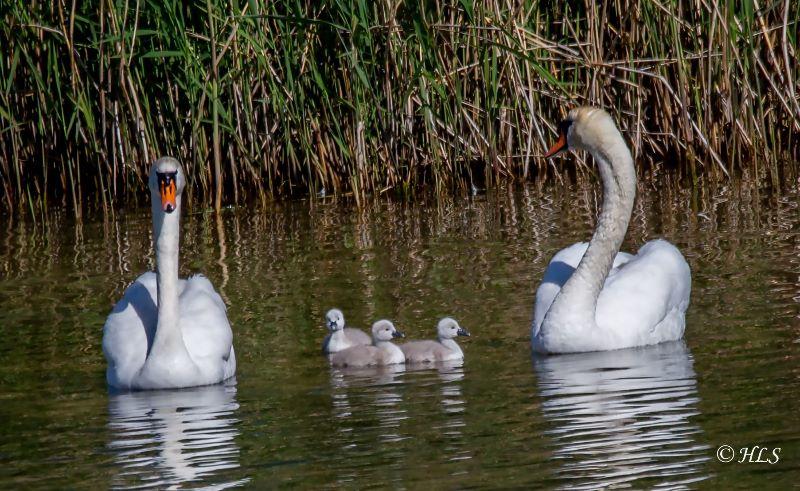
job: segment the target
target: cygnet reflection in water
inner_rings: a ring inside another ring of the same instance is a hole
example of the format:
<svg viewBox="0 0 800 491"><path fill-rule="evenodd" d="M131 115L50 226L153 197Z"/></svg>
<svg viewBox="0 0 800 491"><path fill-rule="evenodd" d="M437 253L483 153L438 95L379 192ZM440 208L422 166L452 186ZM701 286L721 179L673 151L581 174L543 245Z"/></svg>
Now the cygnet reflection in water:
<svg viewBox="0 0 800 491"><path fill-rule="evenodd" d="M438 432L438 438L446 440L445 452L442 458L449 462L473 459L473 447L465 441L464 432L466 425L465 415L467 408L467 404L462 392L462 383L465 377L464 363L461 359L425 364L406 364L407 376L409 383L428 388L430 392L425 394L426 399L432 397L438 402L438 406L441 417L430 414L426 417L432 421L431 428L434 432Z"/></svg>
<svg viewBox="0 0 800 491"><path fill-rule="evenodd" d="M231 379L223 384L183 389L117 393L109 396L109 426L112 439L108 445L120 467L118 474L114 481L114 487L149 486L164 488L200 480L219 489L242 484L248 479L227 480L229 475L215 478L216 475L239 467L239 448L235 442L238 435L236 413L237 409L235 379Z"/></svg>
<svg viewBox="0 0 800 491"><path fill-rule="evenodd" d="M684 486L710 477L705 465L708 446L698 442L702 429L690 419L699 414L697 384L691 355L682 340L653 346L611 351L549 356L533 355L533 366L537 375L543 414L553 427L547 434L553 441L555 462L561 462L556 474L569 481L569 487L590 489L634 484L638 479L657 479L662 485Z"/></svg>

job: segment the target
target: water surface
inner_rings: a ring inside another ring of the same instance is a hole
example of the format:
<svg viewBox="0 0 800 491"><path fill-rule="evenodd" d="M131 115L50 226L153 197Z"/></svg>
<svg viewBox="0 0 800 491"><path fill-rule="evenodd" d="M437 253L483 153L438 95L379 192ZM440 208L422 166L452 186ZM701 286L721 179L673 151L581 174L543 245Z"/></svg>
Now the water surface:
<svg viewBox="0 0 800 491"><path fill-rule="evenodd" d="M693 289L685 342L617 352L532 358L528 334L535 288L550 257L562 247L590 237L601 195L592 181L501 189L485 195L409 203L381 199L358 211L351 204L329 200L295 202L225 211L220 220L198 209L184 211L181 272L205 272L228 304L239 364L236 382L188 390L113 394L106 388L100 343L104 319L127 285L153 264L148 210L102 215L77 223L57 211L33 221L4 218L0 244L0 488L88 487L366 487L588 487L611 486L653 487L754 486L766 479L781 488L800 481L800 449L797 410L800 405L800 199L796 185L770 192L748 184L726 184L693 191L666 179L641 184L625 249L633 251L647 240L663 237L680 247L693 269ZM326 309L340 306L350 324L359 327L386 316L411 338L432 337L438 317L451 314L474 335L462 343L467 360L462 364L349 371L331 369L319 352ZM714 455L722 445L781 447L779 463L721 464Z"/></svg>

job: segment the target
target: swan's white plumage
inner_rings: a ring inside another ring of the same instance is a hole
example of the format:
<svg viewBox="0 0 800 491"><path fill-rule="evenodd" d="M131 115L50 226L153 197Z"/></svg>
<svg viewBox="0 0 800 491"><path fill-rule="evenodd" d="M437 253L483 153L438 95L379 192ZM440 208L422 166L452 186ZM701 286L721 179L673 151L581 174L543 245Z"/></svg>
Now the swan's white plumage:
<svg viewBox="0 0 800 491"><path fill-rule="evenodd" d="M167 372L160 381L144 381L140 374L156 331L157 316L156 301L157 296L156 273L148 272L143 274L130 285L107 319L104 327L103 350L108 361L107 378L109 385L120 388L152 388L183 387L213 384L227 379L235 375L236 361L232 341L232 333L226 314L226 306L207 278L199 274L179 282L179 323L184 343L194 365L193 369L182 373L164 367L166 371L173 372L173 378Z"/></svg>
<svg viewBox="0 0 800 491"><path fill-rule="evenodd" d="M144 273L129 286L108 317L104 327L102 348L108 362L107 381L111 386L122 389L157 389L190 387L218 383L235 375L236 363L232 341L233 335L226 313L226 306L207 278L197 275L184 280L178 278L181 195L185 182L179 163L175 159L164 157L155 162L151 170L149 186L151 190L157 272Z"/></svg>
<svg viewBox="0 0 800 491"><path fill-rule="evenodd" d="M537 290L535 300L533 330L534 337L537 335L545 315L548 311L553 301L575 269L589 246L589 242L579 242L558 251L551 260L544 274L542 281ZM619 252L614 260L613 268L609 274L609 277L615 274L618 267L630 260L633 256L627 253Z"/></svg>
<svg viewBox="0 0 800 491"><path fill-rule="evenodd" d="M603 204L592 239L589 243L576 244L557 253L549 265L537 291L532 329L532 347L539 352L560 353L609 350L656 344L682 338L685 326L685 312L689 303L691 276L689 266L677 248L662 239L646 243L635 256L619 252L629 224L636 192L636 170L628 147L609 114L599 108L576 108L559 126L559 139L546 156L552 156L564 149L587 150L594 157L603 186Z"/></svg>
<svg viewBox="0 0 800 491"><path fill-rule="evenodd" d="M685 326L685 312L689 304L690 290L690 269L684 258L675 246L664 240L655 240L645 244L636 255L623 252L618 253L599 296L595 313L596 329L591 331L571 332L566 329L540 334L541 325L554 299L579 263L589 245L585 242L575 244L559 251L551 260L536 294L533 331L534 346L548 346L547 352L571 352L609 350L635 346L649 345L682 338Z"/></svg>

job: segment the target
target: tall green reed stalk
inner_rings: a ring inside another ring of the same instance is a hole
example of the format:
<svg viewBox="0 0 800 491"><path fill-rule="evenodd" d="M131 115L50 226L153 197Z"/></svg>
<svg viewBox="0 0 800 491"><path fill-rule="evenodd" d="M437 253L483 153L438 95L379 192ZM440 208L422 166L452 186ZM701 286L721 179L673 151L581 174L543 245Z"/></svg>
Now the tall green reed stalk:
<svg viewBox="0 0 800 491"><path fill-rule="evenodd" d="M79 212L89 205L108 207L134 202L144 194L149 163L160 154L175 155L186 165L196 203L211 206L322 191L354 196L360 203L366 196L388 192L409 194L426 185L440 193L477 182L548 175L548 164L540 158L557 120L574 104L596 104L611 109L631 144L638 162L651 169L674 167L692 179L703 173L714 179L740 172L773 183L795 177L800 145L800 76L797 62L799 2L647 1L575 2L435 0L418 2L349 0L242 1L102 0L98 2L1 0L0 47L0 179L3 207L10 210L60 204Z"/></svg>

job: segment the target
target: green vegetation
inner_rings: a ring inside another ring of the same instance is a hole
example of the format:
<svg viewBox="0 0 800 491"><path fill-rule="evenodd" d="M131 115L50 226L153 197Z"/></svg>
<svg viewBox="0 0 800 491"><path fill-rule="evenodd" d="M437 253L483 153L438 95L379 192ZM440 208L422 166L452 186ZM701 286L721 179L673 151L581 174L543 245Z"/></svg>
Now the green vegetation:
<svg viewBox="0 0 800 491"><path fill-rule="evenodd" d="M206 206L314 192L352 194L357 200L381 192L408 194L424 185L442 193L472 182L545 174L549 166L539 157L552 137L553 124L573 105L589 103L606 106L616 115L641 164L675 167L694 180L700 172L717 179L739 171L772 184L795 177L800 147L800 69L797 62L800 3L788 0L762 3L754 1L552 2L341 0L250 1L104 0L97 2L0 0L0 176L2 209L33 209L55 202L80 212L86 206L115 206L143 196L149 163L162 153L179 157L192 178L189 194Z"/></svg>

